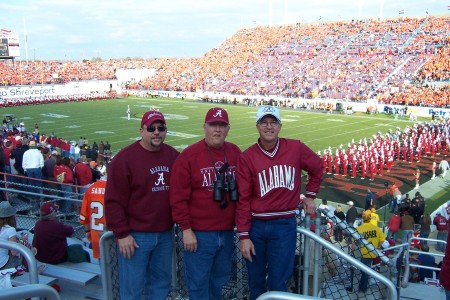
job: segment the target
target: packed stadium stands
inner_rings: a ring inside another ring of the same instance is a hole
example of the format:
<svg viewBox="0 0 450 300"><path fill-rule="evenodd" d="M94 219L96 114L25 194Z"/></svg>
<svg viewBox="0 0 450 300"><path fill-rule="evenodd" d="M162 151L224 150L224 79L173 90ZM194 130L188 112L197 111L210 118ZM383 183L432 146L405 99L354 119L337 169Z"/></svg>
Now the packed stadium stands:
<svg viewBox="0 0 450 300"><path fill-rule="evenodd" d="M439 17L431 16L426 18L401 18L381 21L373 20L308 24L295 24L287 26L263 26L241 29L219 46L209 51L200 57L187 59L165 58L153 59L93 60L57 62L53 61L17 61L13 63L0 62L0 84L6 85L56 84L82 80L116 79L115 69L156 69L156 75L137 82L127 82L127 88L156 90L222 92L250 95L276 95L291 98L332 98L363 102L373 97L385 103L446 107L449 103L449 88L424 84L431 81L449 82L449 60L450 20L447 16Z"/></svg>

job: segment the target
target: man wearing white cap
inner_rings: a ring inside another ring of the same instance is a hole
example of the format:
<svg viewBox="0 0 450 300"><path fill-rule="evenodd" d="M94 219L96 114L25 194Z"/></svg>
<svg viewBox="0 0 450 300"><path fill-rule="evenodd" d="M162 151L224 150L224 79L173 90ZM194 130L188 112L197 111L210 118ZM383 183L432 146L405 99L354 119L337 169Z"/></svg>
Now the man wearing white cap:
<svg viewBox="0 0 450 300"><path fill-rule="evenodd" d="M314 213L316 208L314 201L319 190L323 177L323 163L321 158L301 141L278 137L282 127L279 108L271 106L263 106L258 109L256 116L256 127L259 133L259 141L243 152L239 160L237 172L237 181L239 185L239 200L237 204L236 217L237 229L240 241L240 249L247 263L249 279L250 299L255 299L267 291L287 291L287 283L290 279L293 271L296 246L296 212L300 200L302 170L308 174L304 203L305 213Z"/></svg>

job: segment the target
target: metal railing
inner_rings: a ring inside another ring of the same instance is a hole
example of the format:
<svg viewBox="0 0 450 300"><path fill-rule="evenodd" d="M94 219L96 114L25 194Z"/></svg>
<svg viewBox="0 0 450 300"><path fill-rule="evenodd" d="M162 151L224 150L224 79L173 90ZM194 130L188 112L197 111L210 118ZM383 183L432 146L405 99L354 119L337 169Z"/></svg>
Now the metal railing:
<svg viewBox="0 0 450 300"><path fill-rule="evenodd" d="M0 300L12 300L27 299L31 297L38 297L38 299L44 298L50 300L61 300L60 296L55 289L47 285L41 284L31 284L23 286L6 289L2 289L0 295Z"/></svg>
<svg viewBox="0 0 450 300"><path fill-rule="evenodd" d="M0 240L0 248L4 248L10 250L19 252L23 257L26 260L29 274L30 285L35 285L39 283L38 274L37 263L33 253L25 246L19 243L8 241L4 241ZM36 294L32 293L26 293L26 286L21 289L16 288L6 289L2 289L2 292L0 294L0 299L16 299L20 299L19 295L23 296L25 292L26 298L36 296L40 296L40 294ZM5 297L5 292L7 292L6 295L11 295L11 298ZM37 287L35 287L36 290L41 290ZM17 295L15 294L17 290ZM58 297L54 299L59 299ZM19 298L12 298L17 297Z"/></svg>

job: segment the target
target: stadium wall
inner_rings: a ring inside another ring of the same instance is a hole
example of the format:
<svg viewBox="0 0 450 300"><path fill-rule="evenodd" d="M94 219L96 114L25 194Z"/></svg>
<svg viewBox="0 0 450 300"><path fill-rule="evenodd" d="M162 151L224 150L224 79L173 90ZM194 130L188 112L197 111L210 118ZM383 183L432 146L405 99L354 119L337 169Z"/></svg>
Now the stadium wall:
<svg viewBox="0 0 450 300"><path fill-rule="evenodd" d="M156 95L163 97L181 98L190 99L196 99L215 102L219 103L225 100L229 103L233 103L236 98L236 103L246 104L248 99L252 100L269 102L271 99L277 101L278 105L300 109L303 107L313 107L316 103L331 104L334 111L340 105L342 113L348 110L355 112L368 112L368 109L382 113L385 111L385 107L400 109L406 107L402 105L387 105L383 103L379 103L376 99L369 100L366 102L354 102L337 99L318 98L314 99L292 98L287 98L275 96L263 96L241 95L235 95L227 93L215 93L212 95L201 92L178 92L158 91L154 90L146 91L127 91L131 94L136 94L137 96ZM410 113L418 117L428 117L431 119L432 115L434 114L442 118L450 118L450 109L431 107L409 106L408 109L408 117Z"/></svg>
<svg viewBox="0 0 450 300"><path fill-rule="evenodd" d="M40 85L20 86L12 86L0 87L0 99L10 100L28 98L43 98L73 95L88 94L98 92L103 93L111 90L115 90L119 93L121 92L117 82L117 80L93 80L89 81L82 81L72 82L65 84Z"/></svg>

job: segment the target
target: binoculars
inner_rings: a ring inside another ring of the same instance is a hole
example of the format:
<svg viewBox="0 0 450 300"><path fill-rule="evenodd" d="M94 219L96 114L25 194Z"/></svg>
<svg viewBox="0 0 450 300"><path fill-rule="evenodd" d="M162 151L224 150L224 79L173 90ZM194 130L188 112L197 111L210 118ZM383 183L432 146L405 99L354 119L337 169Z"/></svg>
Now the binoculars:
<svg viewBox="0 0 450 300"><path fill-rule="evenodd" d="M214 183L213 197L214 201L221 201L225 200L223 192L229 192L229 199L232 201L238 201L239 198L238 193L236 180L233 178L233 174L230 172L228 172L229 164L225 163L218 171L217 177Z"/></svg>

